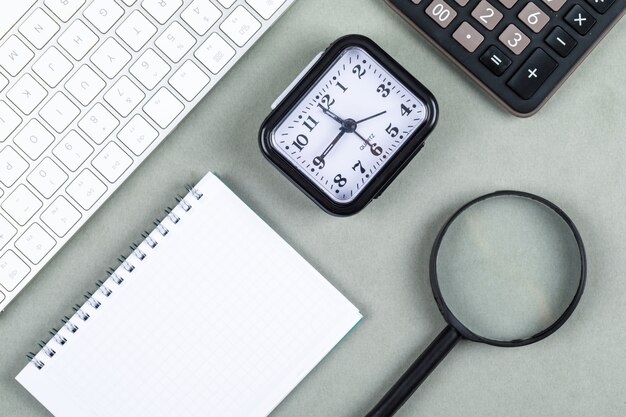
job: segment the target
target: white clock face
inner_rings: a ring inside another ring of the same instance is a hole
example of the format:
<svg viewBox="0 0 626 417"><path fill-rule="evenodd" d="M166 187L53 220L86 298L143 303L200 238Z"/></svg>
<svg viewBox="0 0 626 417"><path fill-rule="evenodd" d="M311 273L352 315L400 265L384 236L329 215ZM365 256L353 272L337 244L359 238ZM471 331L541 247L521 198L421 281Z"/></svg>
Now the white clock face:
<svg viewBox="0 0 626 417"><path fill-rule="evenodd" d="M272 133L273 147L316 184L334 201L343 204L353 201L411 136L426 120L428 111L425 104L412 93L382 66L361 48L353 47L345 50L327 72L284 119Z"/></svg>

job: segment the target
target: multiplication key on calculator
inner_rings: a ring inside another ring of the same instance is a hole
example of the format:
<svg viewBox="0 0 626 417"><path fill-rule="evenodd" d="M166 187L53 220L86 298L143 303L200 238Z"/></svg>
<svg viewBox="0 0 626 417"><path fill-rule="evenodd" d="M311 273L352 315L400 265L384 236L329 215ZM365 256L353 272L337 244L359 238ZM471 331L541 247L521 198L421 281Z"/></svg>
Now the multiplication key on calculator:
<svg viewBox="0 0 626 417"><path fill-rule="evenodd" d="M444 54L462 69L492 96L516 116L527 117L537 112L626 12L626 0L385 0L388 4ZM616 48L624 46L620 41Z"/></svg>

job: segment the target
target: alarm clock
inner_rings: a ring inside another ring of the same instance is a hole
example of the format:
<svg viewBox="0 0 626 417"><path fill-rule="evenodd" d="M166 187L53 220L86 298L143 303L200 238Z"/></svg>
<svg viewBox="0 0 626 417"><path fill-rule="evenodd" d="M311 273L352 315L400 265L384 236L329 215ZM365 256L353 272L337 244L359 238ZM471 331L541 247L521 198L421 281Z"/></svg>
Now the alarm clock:
<svg viewBox="0 0 626 417"><path fill-rule="evenodd" d="M438 106L433 94L369 38L358 35L351 35L339 39L326 50L318 55L272 106L272 111L260 129L260 146L265 157L289 179L323 209L332 214L342 216L355 214L380 195L423 147L427 137L435 127L438 119Z"/></svg>

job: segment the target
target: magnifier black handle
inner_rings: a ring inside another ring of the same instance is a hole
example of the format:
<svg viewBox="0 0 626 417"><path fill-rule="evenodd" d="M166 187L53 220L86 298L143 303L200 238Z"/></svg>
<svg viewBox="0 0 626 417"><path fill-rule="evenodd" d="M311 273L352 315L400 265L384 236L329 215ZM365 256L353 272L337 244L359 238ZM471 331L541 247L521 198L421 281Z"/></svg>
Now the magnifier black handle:
<svg viewBox="0 0 626 417"><path fill-rule="evenodd" d="M366 417L389 417L394 415L415 391L452 349L460 339L459 333L452 326L447 326L402 376L375 407L368 413Z"/></svg>

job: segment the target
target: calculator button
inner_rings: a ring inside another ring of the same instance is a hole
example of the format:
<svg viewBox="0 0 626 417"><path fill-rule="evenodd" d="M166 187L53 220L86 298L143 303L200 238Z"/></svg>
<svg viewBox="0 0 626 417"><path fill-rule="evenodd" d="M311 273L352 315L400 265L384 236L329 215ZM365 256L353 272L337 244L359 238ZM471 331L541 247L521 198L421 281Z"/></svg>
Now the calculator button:
<svg viewBox="0 0 626 417"><path fill-rule="evenodd" d="M514 25L510 24L503 32L499 37L499 40L510 50L516 55L520 55L526 48L530 43L530 39L520 30Z"/></svg>
<svg viewBox="0 0 626 417"><path fill-rule="evenodd" d="M533 32L538 33L545 27L550 20L547 14L542 11L535 3L531 2L530 1L518 15L518 17L526 26L530 28Z"/></svg>
<svg viewBox="0 0 626 417"><path fill-rule="evenodd" d="M549 6L552 10L556 12L560 10L562 7L567 1L568 0L543 0L544 3Z"/></svg>
<svg viewBox="0 0 626 417"><path fill-rule="evenodd" d="M598 12L603 14L604 13L611 7L615 0L587 0L588 3Z"/></svg>
<svg viewBox="0 0 626 417"><path fill-rule="evenodd" d="M453 38L463 46L466 50L473 53L484 40L484 37L473 27L467 22L463 22L457 30L453 34Z"/></svg>
<svg viewBox="0 0 626 417"><path fill-rule="evenodd" d="M563 29L557 25L553 30L546 39L546 43L562 57L567 57L576 46L577 44L576 40L571 36Z"/></svg>
<svg viewBox="0 0 626 417"><path fill-rule="evenodd" d="M472 16L478 21L486 28L491 31L493 30L502 19L504 15L486 0L482 0L474 9L472 12Z"/></svg>
<svg viewBox="0 0 626 417"><path fill-rule="evenodd" d="M575 5L565 17L565 21L577 31L581 35L586 35L596 23L596 19L588 12L579 5Z"/></svg>
<svg viewBox="0 0 626 417"><path fill-rule="evenodd" d="M557 67L559 65L548 54L541 49L536 49L522 66L509 81L508 84L522 99L530 99L543 84Z"/></svg>
<svg viewBox="0 0 626 417"><path fill-rule="evenodd" d="M499 0L501 4L502 4L509 9L510 9L516 4L518 0Z"/></svg>
<svg viewBox="0 0 626 417"><path fill-rule="evenodd" d="M494 75L499 76L503 74L513 62L499 49L495 46L491 46L481 57L480 60Z"/></svg>
<svg viewBox="0 0 626 417"><path fill-rule="evenodd" d="M426 10L425 9L426 14L440 26L443 28L447 28L457 15L457 12L450 6L442 0L434 0Z"/></svg>

